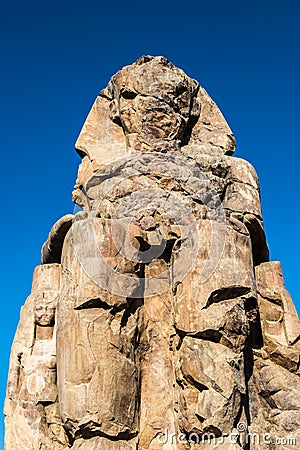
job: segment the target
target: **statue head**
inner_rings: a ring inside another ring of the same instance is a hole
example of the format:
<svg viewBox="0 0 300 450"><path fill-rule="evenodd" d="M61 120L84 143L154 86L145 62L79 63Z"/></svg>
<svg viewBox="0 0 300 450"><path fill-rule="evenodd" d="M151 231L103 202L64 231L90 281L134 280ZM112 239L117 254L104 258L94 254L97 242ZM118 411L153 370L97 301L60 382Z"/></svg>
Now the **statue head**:
<svg viewBox="0 0 300 450"><path fill-rule="evenodd" d="M199 87L198 82L188 77L181 69L177 68L163 56L142 56L134 64L125 67L112 77L108 86L108 94L111 99L110 106L111 119L122 127L128 141L128 145L138 151L152 149L158 151L164 151L171 147L179 147L188 140L193 126L199 117L200 109L196 98Z"/></svg>
<svg viewBox="0 0 300 450"><path fill-rule="evenodd" d="M35 324L41 326L46 327L50 327L54 326L57 297L53 297L53 293L45 291L45 292L36 295L35 300L35 307L34 311L35 317Z"/></svg>
<svg viewBox="0 0 300 450"><path fill-rule="evenodd" d="M75 145L76 150L83 160L78 176L74 193L74 201L81 206L85 206L83 187L96 170L120 158L136 153L144 152L179 153L197 160L198 154L231 155L235 149L235 141L232 132L218 107L199 83L188 76L163 56L143 56L131 65L124 67L112 76L108 84L97 97L88 115Z"/></svg>

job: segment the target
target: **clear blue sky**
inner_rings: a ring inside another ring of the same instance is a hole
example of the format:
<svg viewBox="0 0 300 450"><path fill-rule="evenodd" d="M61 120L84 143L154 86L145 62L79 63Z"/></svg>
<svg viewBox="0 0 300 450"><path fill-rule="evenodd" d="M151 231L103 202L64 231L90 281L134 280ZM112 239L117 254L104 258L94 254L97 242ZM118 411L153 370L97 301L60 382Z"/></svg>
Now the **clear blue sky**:
<svg viewBox="0 0 300 450"><path fill-rule="evenodd" d="M30 290L32 271L39 262L40 249L53 223L61 216L72 211L71 194L76 175L79 158L73 150L73 145L96 95L107 83L111 75L143 54L164 55L205 87L224 113L237 139L237 156L247 159L254 165L260 178L265 226L272 259L282 261L286 284L300 311L300 299L298 287L300 242L299 233L300 216L298 202L300 176L299 171L300 38L299 34L300 4L296 0L211 1L191 0L187 2L165 1L122 1L106 2L86 0L82 2L34 1L16 1L2 3L0 23L1 51L1 140L3 189L2 194L1 246L2 250L1 288L3 309L1 316L1 402L4 396L10 346L19 317L19 310Z"/></svg>

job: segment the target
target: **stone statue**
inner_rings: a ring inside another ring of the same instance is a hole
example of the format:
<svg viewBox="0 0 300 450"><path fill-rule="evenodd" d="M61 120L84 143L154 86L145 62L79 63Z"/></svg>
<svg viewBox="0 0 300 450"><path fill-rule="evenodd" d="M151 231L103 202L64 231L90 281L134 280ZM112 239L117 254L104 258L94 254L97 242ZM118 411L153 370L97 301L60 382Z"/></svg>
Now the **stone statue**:
<svg viewBox="0 0 300 450"><path fill-rule="evenodd" d="M299 350L300 324L294 305L284 286L280 263L270 261L263 225L258 177L248 161L233 157L235 140L220 110L200 85L163 57L144 56L117 72L97 98L87 118L76 144L76 149L82 159L72 199L83 211L65 216L54 225L42 250L42 265L37 267L31 295L25 303L12 349L6 404L6 449L53 449L154 450L211 448L246 449L296 448L293 440L300 442Z"/></svg>
<svg viewBox="0 0 300 450"><path fill-rule="evenodd" d="M67 442L67 437L61 424L59 411L57 387L55 314L60 286L60 279L61 267L57 264L39 266L35 269L32 291L22 310L20 323L15 338L12 349L10 369L8 382L6 410L9 427L6 435L7 447L13 449L41 449L52 448L59 449L66 448Z"/></svg>

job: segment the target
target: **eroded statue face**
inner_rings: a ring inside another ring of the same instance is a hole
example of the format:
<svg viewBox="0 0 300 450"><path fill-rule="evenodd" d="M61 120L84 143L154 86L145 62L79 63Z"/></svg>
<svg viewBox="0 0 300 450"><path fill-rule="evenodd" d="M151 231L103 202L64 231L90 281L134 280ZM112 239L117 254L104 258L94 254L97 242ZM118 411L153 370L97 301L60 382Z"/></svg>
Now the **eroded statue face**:
<svg viewBox="0 0 300 450"><path fill-rule="evenodd" d="M174 73L174 67L167 60L155 58L151 60L134 67L132 66L126 67L117 73L112 79L111 86L113 99L110 106L112 119L121 125L126 135L137 134L145 143L150 145L162 140L169 141L181 141L192 117L199 116L199 107L195 98L198 88L198 83L188 77L178 69Z"/></svg>

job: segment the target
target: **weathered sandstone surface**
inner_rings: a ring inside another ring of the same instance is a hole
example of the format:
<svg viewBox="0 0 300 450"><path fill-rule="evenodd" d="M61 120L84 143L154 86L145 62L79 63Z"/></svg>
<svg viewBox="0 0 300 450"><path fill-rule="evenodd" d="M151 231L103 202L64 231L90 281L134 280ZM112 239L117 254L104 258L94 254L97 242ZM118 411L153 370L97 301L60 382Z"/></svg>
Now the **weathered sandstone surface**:
<svg viewBox="0 0 300 450"><path fill-rule="evenodd" d="M300 323L290 295L285 289L280 262L270 262L261 211L259 183L254 169L247 161L234 157L235 139L220 110L200 85L163 57L145 56L119 71L97 97L76 143L76 150L82 158L72 200L83 209L76 214L64 216L54 225L42 249L42 264L35 269L31 293L24 304L12 347L5 408L6 420L5 450L58 450L70 448L78 450L263 449L300 448Z"/></svg>

